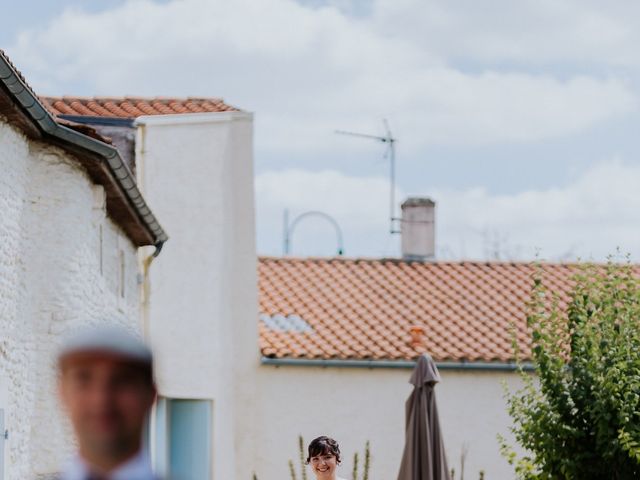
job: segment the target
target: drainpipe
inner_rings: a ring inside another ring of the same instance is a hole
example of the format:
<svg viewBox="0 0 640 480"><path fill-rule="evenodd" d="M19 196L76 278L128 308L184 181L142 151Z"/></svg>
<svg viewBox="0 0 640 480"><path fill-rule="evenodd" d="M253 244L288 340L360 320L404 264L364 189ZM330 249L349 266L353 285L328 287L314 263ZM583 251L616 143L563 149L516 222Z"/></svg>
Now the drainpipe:
<svg viewBox="0 0 640 480"><path fill-rule="evenodd" d="M150 287L149 270L154 259L160 254L163 244L157 244L152 254L145 257L142 261L142 301L141 303L142 313L143 333L145 340L149 341L150 338L149 325Z"/></svg>
<svg viewBox="0 0 640 480"><path fill-rule="evenodd" d="M162 244L155 246L155 250L149 255L145 253L149 250L145 248L141 262L142 271L141 288L140 314L142 325L142 329L143 337L147 342L150 341L150 314L149 310L150 306L150 282L149 275L150 267L153 261L158 255L162 248ZM145 158L146 126L141 123L136 123L135 159L136 167L136 180L138 187L144 196L145 189Z"/></svg>

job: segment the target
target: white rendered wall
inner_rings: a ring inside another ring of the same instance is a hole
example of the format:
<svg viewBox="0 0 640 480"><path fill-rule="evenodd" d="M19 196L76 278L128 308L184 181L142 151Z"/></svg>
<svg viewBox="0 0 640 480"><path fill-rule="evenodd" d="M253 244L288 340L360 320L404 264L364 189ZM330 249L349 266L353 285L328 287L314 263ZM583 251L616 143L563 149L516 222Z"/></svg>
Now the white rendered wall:
<svg viewBox="0 0 640 480"><path fill-rule="evenodd" d="M245 113L206 114L169 115L139 118L136 146L137 170L145 197L153 207L170 236L159 260L151 265L149 306L145 315L152 345L156 354L159 391L164 397L213 400L212 433L213 479L250 479L249 459L253 454L253 436L252 419L256 366L258 362L257 333L257 263L255 250L252 146L252 116Z"/></svg>
<svg viewBox="0 0 640 480"><path fill-rule="evenodd" d="M57 471L73 449L72 436L57 403L55 383L54 355L63 335L79 325L99 323L108 320L139 331L136 249L105 213L103 188L94 185L78 164L61 150L31 141L0 118L0 401L5 411L5 425L9 432L6 448L5 478L10 480L43 477ZM125 272L120 272L121 254L124 260Z"/></svg>
<svg viewBox="0 0 640 480"><path fill-rule="evenodd" d="M255 402L256 418L254 429L258 450L254 464L259 480L289 479L287 462L291 458L298 467L297 435L302 434L307 442L320 435L333 436L340 444L344 457L338 476L351 479L353 453L359 451L361 462L366 440L370 440L372 460L370 475L371 480L394 480L397 476L404 443L404 405L413 387L408 383L411 371L403 369L377 369L261 366L259 377L259 395ZM468 449L464 477L468 480L478 480L480 469L485 471L485 478L493 480L506 480L514 478L513 470L500 455L496 437L499 433L507 436L510 423L503 397L502 380L513 390L521 383L514 373L442 370L442 381L436 388L436 396L449 464L456 470L456 478L460 478L460 454L464 444Z"/></svg>

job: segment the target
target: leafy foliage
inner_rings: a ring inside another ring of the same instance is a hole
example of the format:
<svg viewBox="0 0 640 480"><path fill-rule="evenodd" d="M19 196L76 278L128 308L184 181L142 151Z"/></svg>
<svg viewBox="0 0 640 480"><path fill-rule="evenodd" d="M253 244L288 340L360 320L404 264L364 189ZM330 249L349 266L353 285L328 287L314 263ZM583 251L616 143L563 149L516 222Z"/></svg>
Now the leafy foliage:
<svg viewBox="0 0 640 480"><path fill-rule="evenodd" d="M469 451L467 443L463 443L460 456L460 473L459 480L464 480L464 475L466 460ZM456 472L455 468L450 468L450 474L451 480L456 480ZM478 474L480 480L483 480L485 475L483 470L480 470Z"/></svg>
<svg viewBox="0 0 640 480"><path fill-rule="evenodd" d="M297 478L294 465L292 460L289 460L288 463L289 468L290 476L292 480L297 480Z"/></svg>
<svg viewBox="0 0 640 480"><path fill-rule="evenodd" d="M298 447L299 459L301 471L301 476L302 480L307 480L307 471L305 467L306 462L305 455L305 444L303 436L299 434L298 439Z"/></svg>
<svg viewBox="0 0 640 480"><path fill-rule="evenodd" d="M365 444L364 455L363 469L362 480L369 480L370 463L371 459L370 452L370 442L367 440ZM354 454L352 476L352 480L359 480L359 455L357 451Z"/></svg>
<svg viewBox="0 0 640 480"><path fill-rule="evenodd" d="M517 478L526 480L577 479L583 480L640 478L640 283L631 266L610 263L605 266L585 265L575 277L575 286L566 305L543 281L544 273L542 269L535 282L528 311L528 323L532 337L532 359L536 374L535 378L519 369L525 386L519 391L507 396L509 412L514 422L513 432L517 441L527 453L520 457L501 439L503 454L515 468Z"/></svg>
<svg viewBox="0 0 640 480"><path fill-rule="evenodd" d="M307 480L305 453L304 444L305 444L304 439L301 434L298 437L298 458L300 466L301 478L303 480ZM297 480L297 477L295 469L293 460L289 460L288 463L291 480Z"/></svg>

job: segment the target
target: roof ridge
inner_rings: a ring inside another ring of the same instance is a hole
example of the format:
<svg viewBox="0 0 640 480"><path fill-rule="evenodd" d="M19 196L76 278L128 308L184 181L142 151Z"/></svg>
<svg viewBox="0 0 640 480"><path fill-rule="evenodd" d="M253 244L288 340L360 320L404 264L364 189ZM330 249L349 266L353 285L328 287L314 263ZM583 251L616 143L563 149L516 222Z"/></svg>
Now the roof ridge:
<svg viewBox="0 0 640 480"><path fill-rule="evenodd" d="M85 117L124 118L134 119L140 116L155 115L164 115L214 113L242 111L236 107L228 104L220 97L212 97L190 96L182 97L160 96L135 96L131 95L117 96L80 96L76 95L44 96L39 97L40 101L47 104L55 116Z"/></svg>
<svg viewBox="0 0 640 480"><path fill-rule="evenodd" d="M64 94L62 95L39 95L40 98L62 100L99 101L97 100L120 101L132 100L149 101L204 101L224 102L223 97L190 96L170 96L158 95L154 96L136 95L74 95Z"/></svg>
<svg viewBox="0 0 640 480"><path fill-rule="evenodd" d="M22 73L15 65L3 49L0 49L0 55L5 62L9 65L15 74L19 77L23 84L26 89L31 93L33 97L38 99L41 105L47 112L53 116L55 116L47 102L43 102L40 98L35 92Z"/></svg>
<svg viewBox="0 0 640 480"><path fill-rule="evenodd" d="M434 265L479 265L504 266L502 265L522 266L536 265L566 267L575 267L586 264L597 265L606 265L606 262L559 262L539 260L472 260L468 259L462 260L431 260L427 261L409 260L398 257L344 257L340 256L332 257L315 257L289 256L285 257L273 255L258 255L258 261L264 261L303 262L321 263L324 262L363 262L415 264Z"/></svg>

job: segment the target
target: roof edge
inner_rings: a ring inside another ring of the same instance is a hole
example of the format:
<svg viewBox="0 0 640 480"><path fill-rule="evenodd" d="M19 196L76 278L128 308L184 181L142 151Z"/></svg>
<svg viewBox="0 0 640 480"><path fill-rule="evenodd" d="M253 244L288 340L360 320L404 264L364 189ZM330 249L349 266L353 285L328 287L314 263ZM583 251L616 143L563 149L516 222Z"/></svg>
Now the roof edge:
<svg viewBox="0 0 640 480"><path fill-rule="evenodd" d="M234 111L214 112L204 112L182 113L155 115L143 115L134 118L134 125L147 125L151 126L156 125L197 124L214 123L239 120L249 120L253 119L253 113L240 110L232 110Z"/></svg>
<svg viewBox="0 0 640 480"><path fill-rule="evenodd" d="M339 262L364 263L368 262L389 263L408 263L424 265L491 265L540 266L544 267L547 266L575 268L585 265L600 265L605 266L611 263L606 261L594 261L582 262L578 260L574 260L567 262L548 260L484 260L472 259L450 260L415 260L399 257L353 257L335 256L319 257L311 256L307 257L292 255L262 255L258 254L258 262ZM613 265L626 265L627 261L612 262Z"/></svg>
<svg viewBox="0 0 640 480"><path fill-rule="evenodd" d="M148 206L137 186L135 179L116 148L76 131L58 124L53 117L22 78L2 51L0 51L0 81L5 88L24 112L41 132L52 137L63 145L70 146L74 150L80 150L97 156L103 168L107 170L108 174L103 176L108 182L112 183L113 189L135 217L135 223L141 224L146 232L146 239L142 237L130 228L126 228L128 222L123 222L123 228L129 237L137 246L154 245L159 248L169 238Z"/></svg>
<svg viewBox="0 0 640 480"><path fill-rule="evenodd" d="M369 360L347 359L317 359L295 358L288 357L280 358L274 358L262 356L260 361L261 365L280 366L313 367L336 368L361 368L376 369L380 368L389 369L412 369L416 366L416 361L406 360ZM534 365L528 362L519 365L514 362L497 362L477 361L469 362L461 361L457 362L443 361L435 361L437 368L441 370L474 371L492 371L517 372L520 368L525 371L535 371Z"/></svg>

